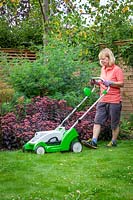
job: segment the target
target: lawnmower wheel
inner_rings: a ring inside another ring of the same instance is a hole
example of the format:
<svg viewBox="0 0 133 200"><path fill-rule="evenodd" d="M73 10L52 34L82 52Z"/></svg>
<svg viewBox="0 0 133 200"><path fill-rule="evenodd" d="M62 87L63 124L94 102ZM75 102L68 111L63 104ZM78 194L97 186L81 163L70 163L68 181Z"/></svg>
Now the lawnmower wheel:
<svg viewBox="0 0 133 200"><path fill-rule="evenodd" d="M35 149L35 153L41 155L45 154L45 150L44 147L40 146L39 146Z"/></svg>
<svg viewBox="0 0 133 200"><path fill-rule="evenodd" d="M83 151L82 150L82 144L79 142L72 142L71 147L71 151L75 152L76 153Z"/></svg>

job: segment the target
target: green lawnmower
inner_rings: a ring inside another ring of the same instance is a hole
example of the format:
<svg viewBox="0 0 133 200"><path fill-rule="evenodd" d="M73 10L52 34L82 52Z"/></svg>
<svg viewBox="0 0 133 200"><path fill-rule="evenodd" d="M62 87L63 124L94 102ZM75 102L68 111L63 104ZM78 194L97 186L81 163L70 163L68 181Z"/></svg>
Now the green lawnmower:
<svg viewBox="0 0 133 200"><path fill-rule="evenodd" d="M55 130L45 131L36 132L34 137L23 146L23 151L32 151L38 154L43 154L53 152L60 152L71 151L77 153L82 151L82 145L79 139L79 135L75 128L74 128L83 118L97 103L103 96L107 93L108 89L104 91L104 92L94 104L72 125L72 127L68 130L67 131L63 125L64 123L79 107L94 91L95 89L95 84L93 88L91 91L88 87L84 88L85 97L72 111L62 122Z"/></svg>

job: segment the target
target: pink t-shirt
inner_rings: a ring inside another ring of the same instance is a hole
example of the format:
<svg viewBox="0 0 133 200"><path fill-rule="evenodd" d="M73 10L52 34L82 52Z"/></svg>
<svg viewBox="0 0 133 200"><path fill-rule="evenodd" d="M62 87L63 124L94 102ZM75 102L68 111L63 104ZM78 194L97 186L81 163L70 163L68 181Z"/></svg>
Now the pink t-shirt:
<svg viewBox="0 0 133 200"><path fill-rule="evenodd" d="M121 68L116 65L112 65L112 67L106 68L103 66L101 70L101 78L104 78L102 79L107 80L115 82L123 82L124 80L123 72ZM101 102L114 103L120 103L118 102L122 101L121 95L120 88L114 87L110 87L110 89L106 95L100 100ZM100 86L100 94L102 94L103 90L105 90L107 88L101 81Z"/></svg>

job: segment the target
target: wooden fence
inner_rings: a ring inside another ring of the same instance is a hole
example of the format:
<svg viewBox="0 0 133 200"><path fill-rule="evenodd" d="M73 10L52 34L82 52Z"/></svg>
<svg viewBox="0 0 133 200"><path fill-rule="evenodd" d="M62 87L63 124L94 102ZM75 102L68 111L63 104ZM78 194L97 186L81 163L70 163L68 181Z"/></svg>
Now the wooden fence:
<svg viewBox="0 0 133 200"><path fill-rule="evenodd" d="M27 59L31 61L35 61L36 60L36 56L35 52L28 50L13 49L11 48L0 48L0 52L3 53L5 53L6 54L8 59L10 60L11 59L16 58L21 59L19 58Z"/></svg>
<svg viewBox="0 0 133 200"><path fill-rule="evenodd" d="M126 66L121 67L123 68L124 74L124 88L122 89L122 93L123 105L122 114L126 117L127 117L131 114L133 114L133 68L130 68Z"/></svg>

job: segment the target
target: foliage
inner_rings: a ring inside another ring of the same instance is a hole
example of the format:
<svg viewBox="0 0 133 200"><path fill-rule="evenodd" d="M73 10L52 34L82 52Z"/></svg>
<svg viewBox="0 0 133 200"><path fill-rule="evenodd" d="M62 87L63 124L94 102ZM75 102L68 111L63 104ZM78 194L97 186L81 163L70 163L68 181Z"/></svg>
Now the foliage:
<svg viewBox="0 0 133 200"><path fill-rule="evenodd" d="M133 67L133 41L130 41L132 42L128 42L130 43L126 45L126 44L122 46L121 45L120 52L120 56L122 57L126 64L128 64L129 67Z"/></svg>
<svg viewBox="0 0 133 200"><path fill-rule="evenodd" d="M29 0L6 0L6 2L3 0L2 1L0 5L0 13L1 19L3 15L3 19L4 17L7 22L8 22L10 26L19 24L20 21L26 18L29 14L30 8L30 4Z"/></svg>
<svg viewBox="0 0 133 200"><path fill-rule="evenodd" d="M44 66L44 58L43 51L41 55L38 55L38 59L34 62L23 61L23 62L17 61L19 62L13 62L14 67L9 69L9 81L18 92L22 93L29 98L39 95L40 96L49 96L53 98L60 99L66 99L69 105L73 106L80 101L83 96L83 88L88 85L90 77L96 75L100 69L100 67L98 71L98 63L90 63L82 60L82 56L80 55L82 48L79 46L71 47L64 43L57 40L55 41L52 40L49 44L45 50L45 56L46 62ZM3 69L7 66L5 65Z"/></svg>
<svg viewBox="0 0 133 200"><path fill-rule="evenodd" d="M116 1L111 1L105 6L98 8L97 12L95 17L94 26L96 32L94 32L95 36L97 35L99 38L99 42L108 43L112 44L111 43L116 40L131 39L132 37L132 23L129 17L131 15L132 11L130 1L127 0L122 3L118 4L120 3Z"/></svg>
<svg viewBox="0 0 133 200"><path fill-rule="evenodd" d="M106 5L102 6L99 6L99 1L95 2L90 0L89 3L83 3L79 7L80 11L76 6L75 12L81 15L75 14L73 17L73 9L71 12L71 7L69 3L66 5L70 8L70 12L61 20L58 15L58 18L54 18L54 15L50 22L52 27L49 32L49 35L53 34L54 37L57 37L68 42L70 45L74 45L81 44L83 52L83 58L89 59L87 57L97 60L97 54L99 50L99 44L102 43L111 48L118 54L118 47L114 47L114 41L121 40L125 40L132 39L132 19L130 18L132 15L132 8L131 1L127 0L123 2L113 1L115 0L108 1ZM82 13L84 16L85 14L87 19L90 19L90 21L86 20L81 20ZM121 51L119 48L119 54Z"/></svg>
<svg viewBox="0 0 133 200"><path fill-rule="evenodd" d="M99 143L100 146L98 150L91 150L84 146L82 153L56 153L46 154L42 156L37 155L30 153L22 153L22 151L0 151L0 170L0 179L1 199L8 200L63 200L96 200L100 199L109 200L115 199L116 200L131 200L133 195L132 185L133 171L132 167L133 163L132 155L133 141L119 141L119 145L118 148L110 149L105 148L106 142Z"/></svg>
<svg viewBox="0 0 133 200"><path fill-rule="evenodd" d="M125 139L129 138L127 139L133 138L133 114L131 114L128 119L123 118L121 119L120 130L120 137L124 139L127 138Z"/></svg>
<svg viewBox="0 0 133 200"><path fill-rule="evenodd" d="M7 81L9 74L10 69L13 65L13 63L9 62L7 57L6 54L1 54L2 59L1 60L0 65L1 63L0 70L0 115L2 115L13 110L15 105L19 99L19 98L23 96L23 94L21 93L16 92L9 82ZM24 98L24 102L22 103L25 103L29 101L27 98Z"/></svg>
<svg viewBox="0 0 133 200"><path fill-rule="evenodd" d="M2 102L0 106L1 106L0 116L1 115L5 115L6 113L15 111L15 108L17 104L22 104L25 108L26 104L27 104L31 102L31 99L28 98L22 95L24 94L17 92L14 91L14 92L10 98L10 102L9 100L7 101L3 101L3 104Z"/></svg>
<svg viewBox="0 0 133 200"><path fill-rule="evenodd" d="M18 59L14 59L9 61L5 54L1 54L1 69L3 73L3 79L11 86L15 89L15 93L13 97L11 102L5 103L2 104L2 109L1 114L4 114L5 112L14 110L14 107L19 97L23 96L26 101L30 98L37 95L42 96L49 96L56 99L65 99L70 106L74 106L78 104L84 96L83 92L83 88L88 85L89 80L91 76L95 76L99 74L100 68L97 62L93 63L87 62L89 61L82 60L82 49L80 46L76 47L72 47L68 45L62 41L58 40L51 40L49 44L45 50L45 56L47 61L44 67L44 51L37 55L37 60L31 63L26 60ZM92 95L94 96L89 98L89 102L86 104L91 104L97 97L97 95Z"/></svg>
<svg viewBox="0 0 133 200"><path fill-rule="evenodd" d="M14 89L13 88L9 88L11 87L5 83L6 82L0 81L0 103L7 102L9 102L12 98L14 93Z"/></svg>
<svg viewBox="0 0 133 200"><path fill-rule="evenodd" d="M9 47L12 45L10 44L15 44L14 38L15 39L13 36L12 32L9 31L8 23L1 19L0 22L0 34L1 32L0 37L0 47Z"/></svg>
<svg viewBox="0 0 133 200"><path fill-rule="evenodd" d="M19 4L11 3L9 0L8 3L8 8L12 10L12 8L15 14L17 9L17 11L21 11L24 15L25 16L21 17L19 15L15 17L13 17L13 15L9 17L5 17L5 15L11 14L10 10L9 13L5 9L5 14L1 15L0 18L0 47L5 48L5 47L8 48L12 47L13 48L17 47L18 48L26 48L32 45L32 44L36 45L43 44L42 40L43 34L43 27L41 15L40 10L37 5L37 3L34 3L30 9L30 13L28 10L28 14L22 10L25 8L21 4L22 8L20 9L16 8L18 7L19 7ZM7 19L11 20L11 22L8 22ZM21 1L21 3L27 3ZM11 26L12 23L16 23L12 25Z"/></svg>
<svg viewBox="0 0 133 200"><path fill-rule="evenodd" d="M6 74L4 74L4 72L0 66L0 116L2 112L2 106L5 102L7 105L12 99L14 95L15 91L4 79L4 76L5 78Z"/></svg>
<svg viewBox="0 0 133 200"><path fill-rule="evenodd" d="M9 149L18 148L22 146L25 142L32 138L35 133L35 132L39 131L50 130L54 130L64 119L72 110L72 107L68 107L65 101L61 100L60 101L49 99L51 98L46 97L40 98L42 97L35 97L37 98L33 98L31 103L26 105L25 105L21 103L23 101L20 101L16 108L16 112L7 113L7 114L1 117L1 125L2 143L3 147ZM87 139L91 137L92 136L92 132L93 124L95 113L95 109L92 109L86 116L83 120L76 125L76 128L79 134L80 139ZM82 116L84 112L82 111L78 111L66 122L68 123L64 124L67 130L73 125L78 118ZM108 132L106 128L106 139L108 138L109 140L108 135L109 129L108 127ZM104 126L102 132L104 132L104 128L108 126L109 126L108 122L105 127ZM105 135L104 138L102 139L105 139Z"/></svg>

